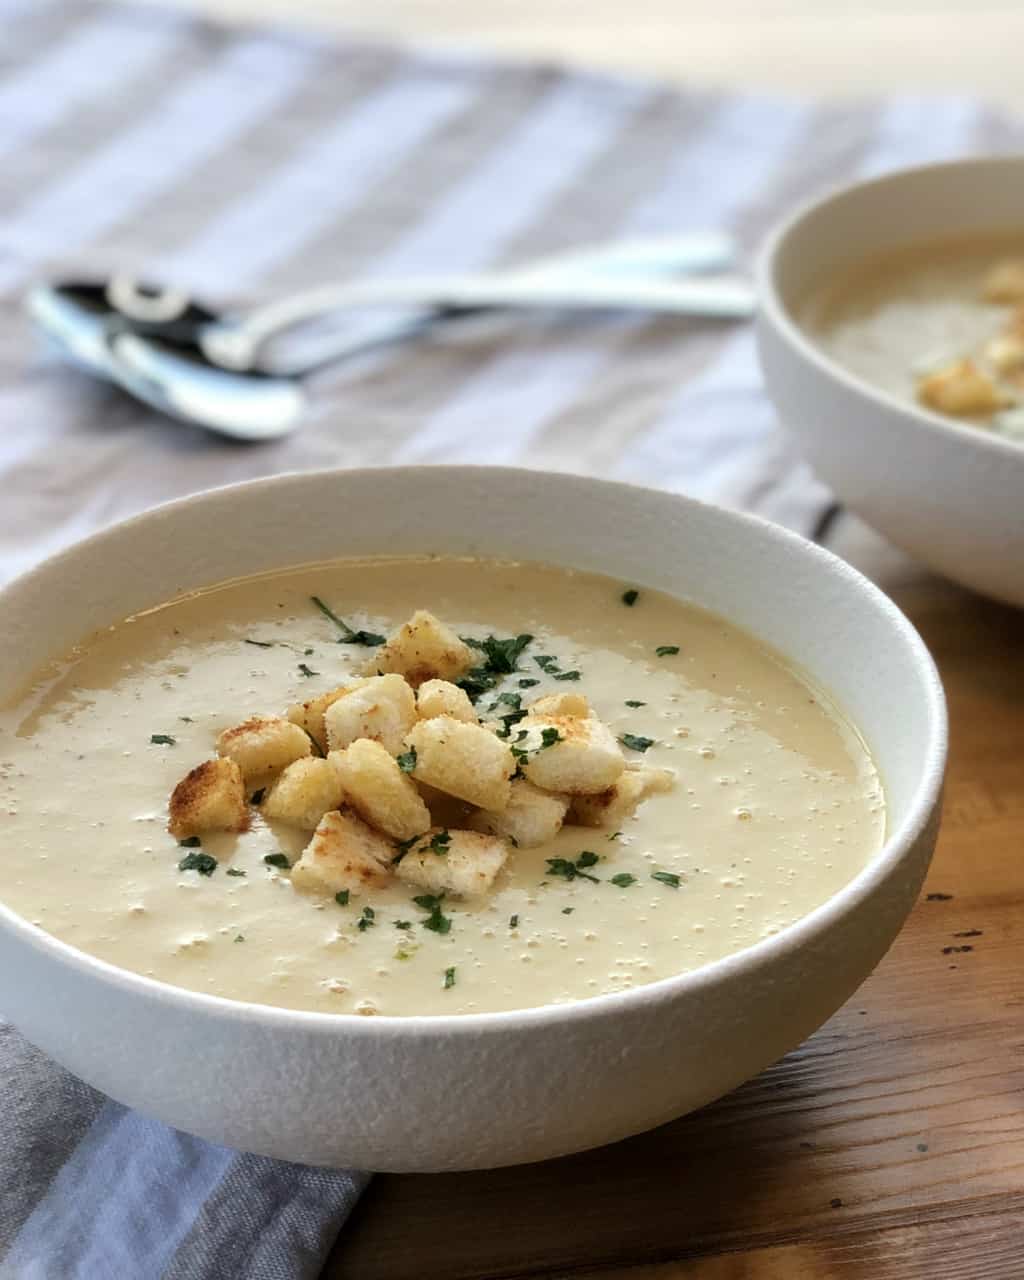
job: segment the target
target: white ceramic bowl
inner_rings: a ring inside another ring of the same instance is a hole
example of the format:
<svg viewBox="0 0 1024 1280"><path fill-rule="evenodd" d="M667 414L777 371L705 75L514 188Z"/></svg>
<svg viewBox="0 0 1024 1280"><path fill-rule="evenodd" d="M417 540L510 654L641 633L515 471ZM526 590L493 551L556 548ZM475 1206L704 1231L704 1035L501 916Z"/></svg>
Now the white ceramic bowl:
<svg viewBox="0 0 1024 1280"><path fill-rule="evenodd" d="M914 629L882 593L840 560L777 527L676 496L569 476L483 468L412 468L295 475L223 489L155 509L57 555L0 593L0 700L16 690L39 662L63 652L93 629L197 587L253 572L346 555L432 551L541 560L592 570L698 602L763 637L832 691L864 733L880 766L890 805L891 833L883 851L852 883L805 919L765 942L693 973L575 1004L483 1015L406 1018L339 1016L238 1003L170 987L81 954L0 907L0 1008L31 1040L84 1079L124 1103L214 1141L296 1161L416 1171L486 1167L546 1158L619 1139L667 1121L734 1088L803 1040L850 996L889 947L918 893L934 845L946 744L944 701L936 670Z"/></svg>
<svg viewBox="0 0 1024 1280"><path fill-rule="evenodd" d="M910 170L847 187L798 211L771 236L760 261L758 331L765 382L783 423L819 475L853 511L923 563L976 590L1016 605L1024 605L1024 445L936 414L883 392L841 368L800 328L793 311L817 286L875 254L930 240L1013 229L1024 234L1024 155L949 163Z"/></svg>

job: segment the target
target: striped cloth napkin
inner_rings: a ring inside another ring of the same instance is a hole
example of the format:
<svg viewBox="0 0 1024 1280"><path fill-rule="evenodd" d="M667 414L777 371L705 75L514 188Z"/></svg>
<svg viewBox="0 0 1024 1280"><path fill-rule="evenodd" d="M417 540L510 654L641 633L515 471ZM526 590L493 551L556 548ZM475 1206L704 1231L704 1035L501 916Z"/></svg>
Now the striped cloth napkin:
<svg viewBox="0 0 1024 1280"><path fill-rule="evenodd" d="M746 96L695 95L606 78L257 30L232 32L176 14L64 0L0 0L0 580L111 520L197 489L286 470L398 462L518 463L646 482L757 511L812 533L830 499L778 435L759 380L750 327L617 315L572 320L512 317L467 334L451 330L335 367L314 379L314 412L301 433L272 445L244 448L168 422L41 353L20 312L23 287L42 276L131 269L194 289L213 301L250 301L336 278L489 267L617 237L726 228L750 251L779 212L828 183L963 153L1020 149L1022 128L967 100L939 99L828 107ZM125 1111L49 1063L11 1028L0 1028L0 1276L214 1280L314 1277L367 1176L301 1168L217 1148Z"/></svg>

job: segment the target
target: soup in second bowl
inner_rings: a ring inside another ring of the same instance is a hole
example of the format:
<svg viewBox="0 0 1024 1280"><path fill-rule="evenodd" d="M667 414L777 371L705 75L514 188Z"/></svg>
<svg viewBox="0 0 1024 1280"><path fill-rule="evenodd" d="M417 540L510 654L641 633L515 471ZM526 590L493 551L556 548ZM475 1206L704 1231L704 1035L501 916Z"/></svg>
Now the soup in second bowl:
<svg viewBox="0 0 1024 1280"><path fill-rule="evenodd" d="M0 824L6 868L2 901L49 933L106 961L181 987L235 999L325 1012L397 1015L483 1012L579 1000L687 971L763 940L821 904L860 872L884 841L882 786L864 743L833 705L774 653L723 620L655 591L546 565L424 558L343 561L233 582L131 618L87 640L0 714Z"/></svg>

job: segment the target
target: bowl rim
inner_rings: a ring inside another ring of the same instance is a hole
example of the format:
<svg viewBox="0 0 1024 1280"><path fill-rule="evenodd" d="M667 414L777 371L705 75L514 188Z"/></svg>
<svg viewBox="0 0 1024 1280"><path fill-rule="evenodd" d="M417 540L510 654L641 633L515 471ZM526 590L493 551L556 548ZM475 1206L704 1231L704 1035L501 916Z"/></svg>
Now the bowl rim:
<svg viewBox="0 0 1024 1280"><path fill-rule="evenodd" d="M878 190L916 180L923 175L978 168L1024 168L1024 153L1005 156L978 156L902 168L877 176L835 186L799 204L771 229L757 256L754 270L760 320L769 324L802 360L849 391L919 426L942 430L950 438L993 453L993 457L1010 457L1024 462L1024 448L1021 443L943 415L903 399L844 368L819 345L796 320L789 305L784 301L778 279L778 261L784 250L797 240L808 221L857 192Z"/></svg>
<svg viewBox="0 0 1024 1280"><path fill-rule="evenodd" d="M630 493L636 502L651 496L714 512L713 518L769 539L814 563L884 616L896 640L906 646L921 683L927 706L925 751L906 815L868 864L825 902L776 934L708 964L624 991L588 997L575 1002L469 1014L362 1015L287 1008L198 992L145 976L87 953L37 927L0 900L0 927L40 953L111 989L211 1020L255 1023L268 1030L324 1035L417 1038L427 1032L447 1038L509 1033L541 1027L616 1018L648 1005L649 1010L756 970L829 929L870 894L909 853L934 816L940 803L948 743L948 723L944 692L935 663L918 632L890 598L868 578L832 552L761 516L729 509L666 490L579 475L549 472L548 477L595 491ZM431 475L467 474L536 479L537 472L516 466L425 465L295 471L207 489L151 507L64 547L0 587L0 597L86 548L120 541L139 525L183 512L231 492L257 496L269 490L344 477L349 482L406 474L429 484Z"/></svg>

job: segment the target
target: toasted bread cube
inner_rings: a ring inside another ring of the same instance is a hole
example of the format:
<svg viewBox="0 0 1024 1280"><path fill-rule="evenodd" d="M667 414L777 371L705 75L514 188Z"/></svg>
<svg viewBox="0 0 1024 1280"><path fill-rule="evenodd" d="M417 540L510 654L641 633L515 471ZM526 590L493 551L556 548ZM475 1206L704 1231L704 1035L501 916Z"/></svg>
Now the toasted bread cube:
<svg viewBox="0 0 1024 1280"><path fill-rule="evenodd" d="M178 839L213 831L244 831L248 825L248 812L242 773L237 763L228 757L205 761L191 770L175 787L169 801L169 832Z"/></svg>
<svg viewBox="0 0 1024 1280"><path fill-rule="evenodd" d="M322 753L327 751L327 737L324 719L326 710L338 699L351 690L356 685L351 684L343 686L339 686L306 702L294 704L287 711L287 719L302 728L316 742Z"/></svg>
<svg viewBox="0 0 1024 1280"><path fill-rule="evenodd" d="M515 745L529 753L521 766L527 779L544 790L572 794L597 794L612 785L625 769L625 761L614 735L603 723L595 719L566 716L531 716L520 722L514 733ZM559 738L550 746L544 746L544 730L557 732Z"/></svg>
<svg viewBox="0 0 1024 1280"><path fill-rule="evenodd" d="M324 814L339 807L345 795L336 769L325 759L315 757L295 761L284 770L266 791L260 807L263 814L267 819L279 821L308 830L316 828Z"/></svg>
<svg viewBox="0 0 1024 1280"><path fill-rule="evenodd" d="M470 825L475 829L485 831L513 842L516 847L529 848L542 845L553 839L562 826L569 806L569 798L543 791L524 779L514 779L511 784L511 797L506 808L499 812L479 810L470 818Z"/></svg>
<svg viewBox="0 0 1024 1280"><path fill-rule="evenodd" d="M650 795L671 790L675 783L675 774L669 769L642 768L625 770L613 785L600 793L574 796L566 819L569 823L591 827L609 827L618 828L623 821L634 813L638 805Z"/></svg>
<svg viewBox="0 0 1024 1280"><path fill-rule="evenodd" d="M358 739L343 751L331 752L328 758L339 779L347 801L369 824L397 840L407 840L427 830L431 823L430 813L412 779L401 770L394 757L379 743L366 739Z"/></svg>
<svg viewBox="0 0 1024 1280"><path fill-rule="evenodd" d="M389 637L385 645L376 650L364 668L368 674L399 673L415 688L432 679L455 681L473 665L473 656L468 646L449 628L427 611L418 609L411 618Z"/></svg>
<svg viewBox="0 0 1024 1280"><path fill-rule="evenodd" d="M406 747L416 749L417 759L413 774L417 780L481 808L500 811L507 805L510 794L510 779L515 770L515 761L507 744L483 727L462 722L447 716L418 721L406 738Z"/></svg>
<svg viewBox="0 0 1024 1280"><path fill-rule="evenodd" d="M221 733L217 741L218 755L232 759L237 763L245 780L279 771L294 761L310 755L311 747L309 736L303 729L285 718L253 717L248 720Z"/></svg>
<svg viewBox="0 0 1024 1280"><path fill-rule="evenodd" d="M987 359L1001 376L1008 377L1024 373L1024 306L1018 308L1004 330L989 341L985 348L985 355Z"/></svg>
<svg viewBox="0 0 1024 1280"><path fill-rule="evenodd" d="M920 380L917 389L918 400L928 407L951 416L974 417L987 416L1005 407L1006 401L995 384L979 369L973 360L963 359L942 368Z"/></svg>
<svg viewBox="0 0 1024 1280"><path fill-rule="evenodd" d="M326 813L317 826L312 838L291 871L291 884L301 889L326 894L334 894L346 890L356 893L386 884L391 878L390 861L395 851L391 842L368 826L350 809L344 806L337 810Z"/></svg>
<svg viewBox="0 0 1024 1280"><path fill-rule="evenodd" d="M420 720L445 716L468 723L478 724L478 715L467 693L462 689L446 680L432 679L423 683L419 688L417 695L417 709Z"/></svg>
<svg viewBox="0 0 1024 1280"><path fill-rule="evenodd" d="M547 715L585 717L590 716L590 706L586 695L570 692L561 692L543 696L535 700L528 709L532 715Z"/></svg>
<svg viewBox="0 0 1024 1280"><path fill-rule="evenodd" d="M328 749L332 751L343 749L358 739L368 739L378 742L393 755L401 753L404 736L416 721L416 704L414 692L401 675L391 674L361 680L331 702L324 714L324 720Z"/></svg>
<svg viewBox="0 0 1024 1280"><path fill-rule="evenodd" d="M1024 258L1002 260L996 263L987 274L983 287L983 296L986 301L1004 304L1024 303Z"/></svg>
<svg viewBox="0 0 1024 1280"><path fill-rule="evenodd" d="M397 878L434 894L449 893L462 897L480 896L490 890L508 855L508 846L504 841L489 835L471 831L435 829L428 833L403 856L396 868ZM449 837L442 853L431 847L433 837L445 834Z"/></svg>

